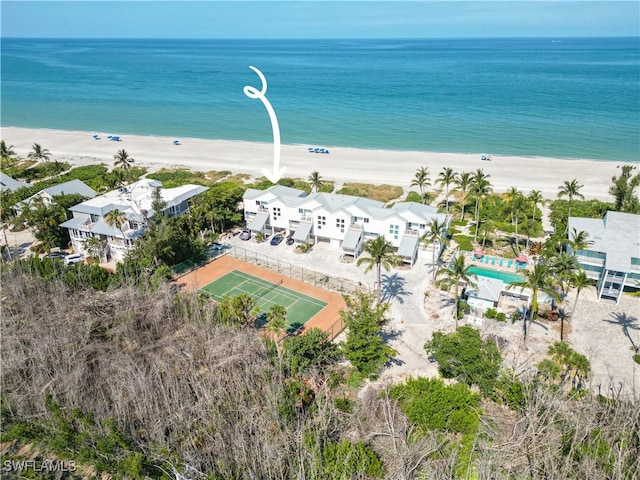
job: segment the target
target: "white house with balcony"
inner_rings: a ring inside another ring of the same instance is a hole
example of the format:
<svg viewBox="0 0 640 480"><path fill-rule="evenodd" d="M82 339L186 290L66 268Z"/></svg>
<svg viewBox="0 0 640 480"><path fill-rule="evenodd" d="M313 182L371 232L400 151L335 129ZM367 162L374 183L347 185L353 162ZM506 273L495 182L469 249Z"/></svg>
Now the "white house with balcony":
<svg viewBox="0 0 640 480"><path fill-rule="evenodd" d="M306 243L326 242L341 251L342 255L357 258L362 252L364 243L370 239L382 236L398 249L397 253L408 265L413 265L423 250L419 248L420 238L427 230L427 225L435 218L445 223L445 230L448 226L449 220L446 215L437 213L437 209L431 206L410 202L399 202L390 207L385 207L384 203L366 198L332 193L315 193L308 195L303 191L288 187L276 185L265 190L247 189L243 198L245 220L248 228L254 233L260 232L266 235L279 232L290 234L296 243ZM432 248L440 249L442 245L436 244Z"/></svg>
<svg viewBox="0 0 640 480"><path fill-rule="evenodd" d="M597 299L610 298L619 303L624 287L640 288L640 215L608 211L602 219L570 217L568 222L569 230L583 231L588 234L587 240L592 242L587 248L574 252L580 265L588 276L596 281Z"/></svg>
<svg viewBox="0 0 640 480"><path fill-rule="evenodd" d="M129 185L77 204L69 209L73 213L73 217L60 225L69 230L72 245L75 252L86 254L85 241L89 238L96 236L102 240L105 246L103 256L107 260L122 261L137 239L141 237L146 228L147 220L155 214L152 208L153 196L156 189L160 189L160 196L167 206L161 213L166 216L174 216L187 212L189 208L189 199L207 190L207 188L199 185L184 185L179 187L163 189L160 180L143 179ZM123 216L125 221L121 228L109 224L106 219L109 213L117 209Z"/></svg>

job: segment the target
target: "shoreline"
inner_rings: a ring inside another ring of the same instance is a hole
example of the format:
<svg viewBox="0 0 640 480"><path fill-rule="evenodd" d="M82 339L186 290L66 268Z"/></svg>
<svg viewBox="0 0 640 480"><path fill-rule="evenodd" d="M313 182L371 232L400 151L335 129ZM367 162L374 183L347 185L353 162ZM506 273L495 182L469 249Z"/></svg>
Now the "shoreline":
<svg viewBox="0 0 640 480"><path fill-rule="evenodd" d="M287 168L285 176L305 179L316 169L324 179L340 183L351 182L398 185L408 191L415 172L421 166L427 167L432 184L429 191L436 189L435 180L443 167L451 167L455 172L474 171L480 167L487 173L496 193L502 193L514 186L527 194L533 189L540 190L545 199L556 199L558 188L565 180L577 179L584 186L581 191L586 199L613 200L608 192L612 176L617 175L621 165L637 165L639 162L625 162L544 157L491 155L491 161L480 160L482 153L468 154L417 151L369 149L319 146L329 148L330 154L310 153L304 144L282 144L281 148L280 165ZM34 142L51 151L51 158L77 166L103 163L112 168L114 154L123 148L135 161L135 165L146 167L151 172L164 168L186 168L196 171L229 170L235 173L245 173L257 177L262 176L261 168L273 168L273 144L235 140L218 140L182 137L178 138L162 136L120 135L121 142L107 140L108 135L118 135L117 132L70 131L40 128L1 127L1 138L21 157L27 157ZM180 139L180 145L172 144L175 139ZM94 140L93 134L99 134L100 140Z"/></svg>

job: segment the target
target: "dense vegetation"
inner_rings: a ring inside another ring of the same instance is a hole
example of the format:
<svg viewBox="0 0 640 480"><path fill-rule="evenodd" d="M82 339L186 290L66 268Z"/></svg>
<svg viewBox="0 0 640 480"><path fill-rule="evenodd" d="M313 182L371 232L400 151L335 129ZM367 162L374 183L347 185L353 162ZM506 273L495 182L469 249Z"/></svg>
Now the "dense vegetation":
<svg viewBox="0 0 640 480"><path fill-rule="evenodd" d="M194 294L176 292L170 285L148 278L131 286L119 273L108 286L90 281L91 265L55 270L55 263L48 259L41 264L14 263L2 268L2 441L18 441L9 458L16 458L19 446L29 443L40 458L73 459L88 476L108 472L120 478L174 478L178 472L190 478L523 478L558 478L633 479L639 474L640 416L639 405L621 399L605 400L584 392L577 396L572 388L577 355L559 344L550 353L550 361L564 365L551 380L549 366L541 365L539 374L517 378L506 370L496 377L493 367L478 373L492 383L491 394L473 390L484 380L472 380L469 372L456 376L462 381L448 385L437 379L414 378L390 387L369 388L359 395L348 385L353 368L338 361L350 350L328 341L325 333L313 329L307 335L287 337L279 347L249 324L230 320L221 309ZM468 365L489 349L493 366L500 360L497 351L468 327L449 336L441 335L430 346L442 365ZM354 299L350 315L367 323L376 336L381 321L374 298Z"/></svg>

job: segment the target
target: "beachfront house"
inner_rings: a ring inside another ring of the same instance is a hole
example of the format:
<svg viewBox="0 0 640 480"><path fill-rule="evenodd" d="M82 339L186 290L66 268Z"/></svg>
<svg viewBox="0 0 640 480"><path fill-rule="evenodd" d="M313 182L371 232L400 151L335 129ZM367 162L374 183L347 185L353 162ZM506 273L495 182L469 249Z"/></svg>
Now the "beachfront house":
<svg viewBox="0 0 640 480"><path fill-rule="evenodd" d="M60 225L69 229L72 246L75 252L87 255L84 241L97 235L103 242L104 246L102 257L104 261L122 261L126 254L145 231L147 222L155 213L152 208L153 196L156 189L160 189L160 196L167 206L161 213L166 216L181 215L189 210L189 199L207 190L207 188L199 185L184 185L179 187L163 189L160 180L143 179L129 185L85 201L70 208L74 217ZM113 210L117 210L122 214L123 224L119 226L115 223L109 224L107 217Z"/></svg>
<svg viewBox="0 0 640 480"><path fill-rule="evenodd" d="M588 234L588 239L591 243L587 248L574 252L569 248L570 252L575 253L577 260L588 276L596 281L597 295L598 300L605 298L613 299L618 303L625 287L640 288L640 215L608 211L602 219L569 217L569 230L583 231Z"/></svg>
<svg viewBox="0 0 640 480"><path fill-rule="evenodd" d="M51 206L54 202L54 197L60 195L69 195L76 194L88 199L94 198L97 194L96 192L80 180L76 179L70 181L55 185L41 190L13 207L18 216L24 209L29 207L35 203L41 201L46 207Z"/></svg>
<svg viewBox="0 0 640 480"><path fill-rule="evenodd" d="M385 207L384 203L366 198L332 193L315 193L308 195L304 191L284 186L276 185L265 190L247 189L243 197L244 217L248 227L254 234L259 232L266 235L281 232L292 237L297 244L307 243L326 242L335 247L343 256L357 258L362 252L366 241L381 235L398 249L397 253L405 264L412 265L425 249L420 249L420 238L426 231L428 223L437 218L448 226L449 220L446 215L437 213L437 209L431 206L410 202L399 202L390 207ZM441 245L437 243L432 248L440 249Z"/></svg>

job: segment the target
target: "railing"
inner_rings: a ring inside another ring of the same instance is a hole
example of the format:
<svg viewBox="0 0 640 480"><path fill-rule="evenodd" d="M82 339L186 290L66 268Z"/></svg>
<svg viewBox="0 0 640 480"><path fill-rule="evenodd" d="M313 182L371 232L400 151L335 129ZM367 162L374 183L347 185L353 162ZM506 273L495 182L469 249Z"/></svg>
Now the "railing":
<svg viewBox="0 0 640 480"><path fill-rule="evenodd" d="M258 208L258 212L265 213L269 213L269 212L268 208L263 206L259 206Z"/></svg>
<svg viewBox="0 0 640 480"><path fill-rule="evenodd" d="M364 227L363 224L353 223L349 225L349 229L352 229L363 230Z"/></svg>
<svg viewBox="0 0 640 480"><path fill-rule="evenodd" d="M308 215L304 215L300 217L300 221L311 222L313 222L313 217Z"/></svg>
<svg viewBox="0 0 640 480"><path fill-rule="evenodd" d="M406 235L412 235L417 236L419 235L419 231L416 229L406 229L404 233Z"/></svg>

